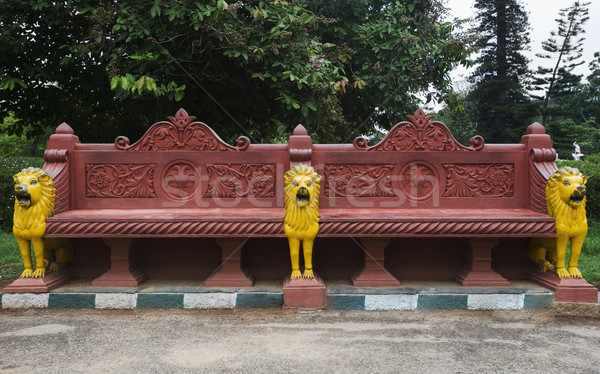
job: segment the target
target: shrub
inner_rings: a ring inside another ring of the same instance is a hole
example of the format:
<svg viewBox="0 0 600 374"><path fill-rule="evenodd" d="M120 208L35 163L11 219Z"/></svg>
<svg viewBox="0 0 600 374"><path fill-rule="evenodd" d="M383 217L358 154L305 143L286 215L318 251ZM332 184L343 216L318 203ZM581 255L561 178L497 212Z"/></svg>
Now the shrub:
<svg viewBox="0 0 600 374"><path fill-rule="evenodd" d="M44 162L43 158L39 157L8 157L0 156L0 231L9 232L12 228L12 220L14 205L14 197L13 188L14 190L13 176L24 168L29 167L42 167Z"/></svg>
<svg viewBox="0 0 600 374"><path fill-rule="evenodd" d="M566 166L577 168L581 171L581 173L589 177L587 184L587 204L586 206L588 218L596 221L600 221L600 154L593 154L595 155L585 156L584 160L577 161L571 160L557 160L558 168Z"/></svg>

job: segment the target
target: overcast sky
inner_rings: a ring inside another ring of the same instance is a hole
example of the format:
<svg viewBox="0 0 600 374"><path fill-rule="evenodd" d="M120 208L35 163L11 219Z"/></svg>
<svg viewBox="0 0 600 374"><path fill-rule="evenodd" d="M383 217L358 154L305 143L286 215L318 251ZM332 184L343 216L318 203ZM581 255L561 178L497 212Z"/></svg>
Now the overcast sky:
<svg viewBox="0 0 600 374"><path fill-rule="evenodd" d="M555 19L559 17L559 9L568 7L573 4L574 0L521 0L529 17L531 46L530 51L526 51L525 54L531 61L530 66L534 71L539 65L548 66L549 60L541 59L535 56L535 54L544 52L540 44L550 36L550 31L557 30L558 26ZM589 11L589 19L584 26L586 31L585 36L583 55L585 63L574 72L585 76L589 75L588 63L593 60L593 54L600 51L600 0L590 0ZM454 17L464 18L473 17L475 13L474 5L475 0L446 0L446 4L450 9L451 15ZM469 73L464 70L457 70L453 76L456 85L460 88L460 81ZM555 60L550 65L554 67Z"/></svg>

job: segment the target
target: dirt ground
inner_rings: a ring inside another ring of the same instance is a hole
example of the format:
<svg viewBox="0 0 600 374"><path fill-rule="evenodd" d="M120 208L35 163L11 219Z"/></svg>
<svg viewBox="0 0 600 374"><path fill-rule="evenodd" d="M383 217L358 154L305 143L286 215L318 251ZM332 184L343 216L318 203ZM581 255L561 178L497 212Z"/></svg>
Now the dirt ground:
<svg viewBox="0 0 600 374"><path fill-rule="evenodd" d="M0 373L287 373L487 373L598 373L600 369L600 315L598 305L560 304L554 309L533 311L429 311L425 312L295 311L276 309L243 309L216 311L149 309L118 311L60 309L0 310Z"/></svg>

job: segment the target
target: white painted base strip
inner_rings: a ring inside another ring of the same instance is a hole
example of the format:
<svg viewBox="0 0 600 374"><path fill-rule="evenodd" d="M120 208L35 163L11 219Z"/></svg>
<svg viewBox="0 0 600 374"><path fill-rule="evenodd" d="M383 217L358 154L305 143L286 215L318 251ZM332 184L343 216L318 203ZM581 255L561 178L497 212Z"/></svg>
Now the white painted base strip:
<svg viewBox="0 0 600 374"><path fill-rule="evenodd" d="M96 309L135 309L137 304L137 294L115 293L97 293L95 299L95 305Z"/></svg>
<svg viewBox="0 0 600 374"><path fill-rule="evenodd" d="M468 309L475 310L519 310L524 308L524 294L472 294L468 296Z"/></svg>
<svg viewBox="0 0 600 374"><path fill-rule="evenodd" d="M415 310L417 306L418 295L365 295L365 310Z"/></svg>
<svg viewBox="0 0 600 374"><path fill-rule="evenodd" d="M235 308L237 295L236 293L210 293L202 294L184 294L183 305L184 309L231 309Z"/></svg>
<svg viewBox="0 0 600 374"><path fill-rule="evenodd" d="M2 308L48 308L49 293L36 294L30 293L18 294L7 294L2 294Z"/></svg>

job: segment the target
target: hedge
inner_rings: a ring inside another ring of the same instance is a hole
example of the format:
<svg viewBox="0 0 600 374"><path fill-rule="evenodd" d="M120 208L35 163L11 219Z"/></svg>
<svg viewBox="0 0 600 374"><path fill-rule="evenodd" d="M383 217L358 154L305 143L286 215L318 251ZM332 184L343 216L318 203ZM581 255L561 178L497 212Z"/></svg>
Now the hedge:
<svg viewBox="0 0 600 374"><path fill-rule="evenodd" d="M13 175L28 167L42 167L44 163L43 157L8 157L0 156L0 230L4 232L10 232L12 229L12 220L14 205L14 188Z"/></svg>

